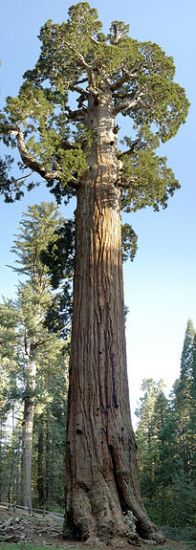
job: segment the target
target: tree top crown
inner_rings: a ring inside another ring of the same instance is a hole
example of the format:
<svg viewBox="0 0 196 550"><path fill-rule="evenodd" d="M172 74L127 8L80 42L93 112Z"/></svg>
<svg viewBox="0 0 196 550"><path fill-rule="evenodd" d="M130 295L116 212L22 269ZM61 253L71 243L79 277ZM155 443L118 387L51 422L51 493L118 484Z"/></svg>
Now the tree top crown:
<svg viewBox="0 0 196 550"><path fill-rule="evenodd" d="M172 193L178 185L171 171L166 166L166 159L157 157L154 151L159 144L174 136L186 118L189 104L183 88L174 81L175 69L173 58L166 55L159 46L151 42L141 42L129 37L129 26L121 21L113 21L107 34L103 32L103 28L96 9L90 7L86 1L70 7L67 21L57 25L50 20L41 28L39 37L41 42L40 56L34 68L26 72L17 98L9 97L1 125L3 129L5 142L19 148L23 166L28 166L31 170L40 173L59 201L63 196L70 197L87 167L88 152L94 138L88 126L89 105L96 107L99 103L106 87L112 98L114 120L118 114L131 118L131 136L125 137L124 145L128 148L117 152L123 163L122 178L123 185L127 190L123 199L126 209L130 204L130 185L132 198L131 209L138 209L148 204L157 209L159 204L166 205L168 195ZM141 193L141 185L143 190L151 187L151 192ZM156 199L151 200L155 192ZM72 108L76 102L77 108Z"/></svg>

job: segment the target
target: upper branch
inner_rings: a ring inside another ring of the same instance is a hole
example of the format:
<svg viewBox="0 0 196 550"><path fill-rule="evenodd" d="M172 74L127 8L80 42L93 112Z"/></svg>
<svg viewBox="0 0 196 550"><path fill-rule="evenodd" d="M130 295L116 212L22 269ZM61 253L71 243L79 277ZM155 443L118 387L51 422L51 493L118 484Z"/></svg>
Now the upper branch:
<svg viewBox="0 0 196 550"><path fill-rule="evenodd" d="M77 143L73 143L67 140L62 140L61 142L61 146L62 146L64 150L73 150L78 149L78 145Z"/></svg>
<svg viewBox="0 0 196 550"><path fill-rule="evenodd" d="M142 97L146 96L145 95L145 91L144 90L140 90L134 93L131 99L128 98L127 100L120 102L114 107L114 113L117 114L120 112L130 110L136 107L140 104L141 104Z"/></svg>
<svg viewBox="0 0 196 550"><path fill-rule="evenodd" d="M68 107L67 106L68 118L70 120L78 120L78 121L86 117L86 109L84 108L77 109L73 111Z"/></svg>
<svg viewBox="0 0 196 550"><path fill-rule="evenodd" d="M88 82L88 78L87 77L83 77L85 78L82 78L76 81L74 81L74 84L78 85L81 84Z"/></svg>
<svg viewBox="0 0 196 550"><path fill-rule="evenodd" d="M69 42L65 41L64 42L64 43L76 56L80 61L81 64L83 68L85 68L87 73L90 85L91 85L95 92L96 92L96 87L94 73L93 66L87 63L84 57L77 49L77 48L72 46Z"/></svg>
<svg viewBox="0 0 196 550"><path fill-rule="evenodd" d="M114 91L120 89L125 83L130 81L130 80L138 75L138 69L137 71L135 70L132 72L127 70L126 68L122 67L122 75L117 81L112 84L111 85L111 90Z"/></svg>
<svg viewBox="0 0 196 550"><path fill-rule="evenodd" d="M74 83L74 84L70 86L70 88L71 90L87 97L89 96L89 91L85 89Z"/></svg>
<svg viewBox="0 0 196 550"><path fill-rule="evenodd" d="M141 139L139 138L132 142L132 143L129 149L126 149L125 151L118 153L118 158L120 159L124 157L126 155L131 155L137 149L142 149L142 146Z"/></svg>
<svg viewBox="0 0 196 550"><path fill-rule="evenodd" d="M81 53L77 50L77 48L72 46L71 44L66 41L64 41L64 44L77 56L80 61L83 67L86 69L87 73L92 71L92 66L88 64L85 60L85 59Z"/></svg>

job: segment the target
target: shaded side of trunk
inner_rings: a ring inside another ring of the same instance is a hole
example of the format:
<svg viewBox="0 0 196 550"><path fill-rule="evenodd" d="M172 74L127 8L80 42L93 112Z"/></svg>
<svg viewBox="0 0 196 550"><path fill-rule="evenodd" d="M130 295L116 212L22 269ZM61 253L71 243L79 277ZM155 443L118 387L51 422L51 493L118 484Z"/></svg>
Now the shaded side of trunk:
<svg viewBox="0 0 196 550"><path fill-rule="evenodd" d="M27 374L27 384L24 401L24 407L23 430L23 453L22 464L23 468L22 491L22 500L23 506L28 507L30 510L32 507L32 450L33 428L35 401L36 372L36 362L31 358L31 352L28 359Z"/></svg>
<svg viewBox="0 0 196 550"><path fill-rule="evenodd" d="M111 539L118 541L127 539L132 540L138 537L137 533L146 538L159 538L156 528L150 521L142 505L137 481L136 462L136 445L131 423L127 375L121 245L120 192L117 185L118 177L118 164L116 152L111 97L106 89L103 94L102 103L89 109L89 126L96 130L96 136L89 160L89 169L78 190L78 201L76 215L76 258L74 288L74 299L69 393L66 460L67 468L67 515L66 530L74 535L93 542L98 538L108 543Z"/></svg>

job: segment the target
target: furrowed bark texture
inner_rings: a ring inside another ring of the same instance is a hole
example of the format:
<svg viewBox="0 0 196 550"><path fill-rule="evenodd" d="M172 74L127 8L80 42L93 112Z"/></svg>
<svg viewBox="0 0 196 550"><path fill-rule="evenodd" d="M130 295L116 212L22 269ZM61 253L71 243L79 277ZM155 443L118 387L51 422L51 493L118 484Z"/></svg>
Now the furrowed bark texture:
<svg viewBox="0 0 196 550"><path fill-rule="evenodd" d="M131 423L126 362L124 307L121 244L120 195L117 183L119 167L116 152L111 94L106 86L98 105L89 105L88 126L96 131L94 141L89 158L89 168L78 190L78 201L76 213L76 258L74 288L74 302L68 414L66 464L67 482L67 505L66 528L68 533L88 541L99 539L108 542L112 539L125 538L132 540L137 538L132 512L135 516L137 533L144 538L159 538L158 532L147 516L142 504L137 483L136 464L136 445Z"/></svg>

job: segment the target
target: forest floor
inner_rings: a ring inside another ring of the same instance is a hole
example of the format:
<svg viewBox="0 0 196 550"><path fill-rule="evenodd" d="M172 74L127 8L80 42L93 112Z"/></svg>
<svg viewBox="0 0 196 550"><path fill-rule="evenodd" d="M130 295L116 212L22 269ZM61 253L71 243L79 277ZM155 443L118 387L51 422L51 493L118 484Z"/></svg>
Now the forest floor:
<svg viewBox="0 0 196 550"><path fill-rule="evenodd" d="M62 518L52 514L44 517L37 514L30 515L16 511L9 511L0 507L0 550L40 550L44 548L44 550L84 550L88 548L88 550L118 550L118 548L126 550L195 550L195 543L187 542L180 542L168 540L164 545L157 546L150 543L142 543L140 546L136 545L125 545L120 547L117 542L112 546L102 546L96 547L96 544L88 545L85 543L68 540L63 539L62 532Z"/></svg>

